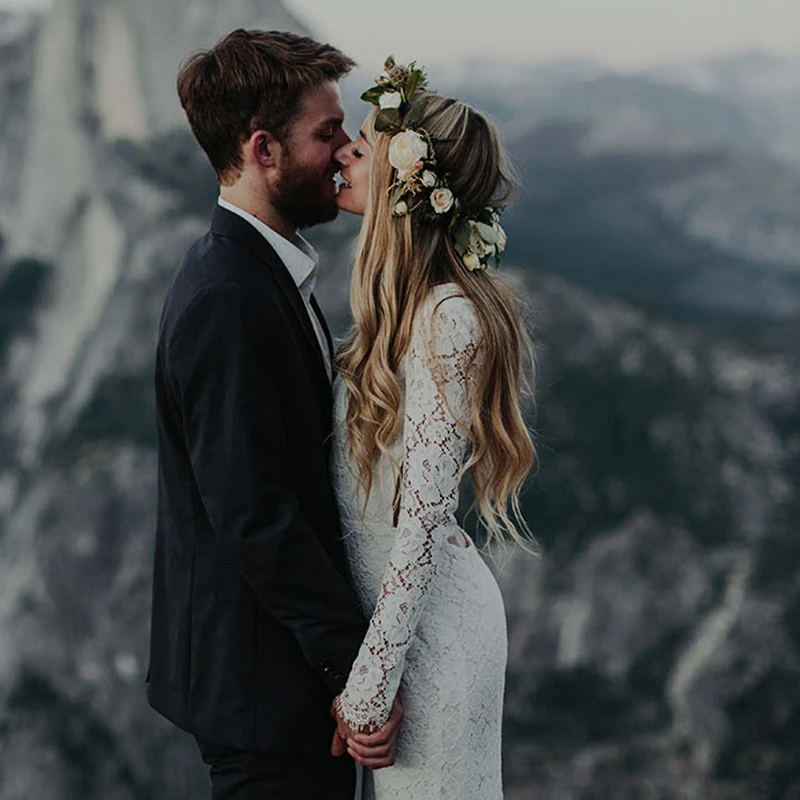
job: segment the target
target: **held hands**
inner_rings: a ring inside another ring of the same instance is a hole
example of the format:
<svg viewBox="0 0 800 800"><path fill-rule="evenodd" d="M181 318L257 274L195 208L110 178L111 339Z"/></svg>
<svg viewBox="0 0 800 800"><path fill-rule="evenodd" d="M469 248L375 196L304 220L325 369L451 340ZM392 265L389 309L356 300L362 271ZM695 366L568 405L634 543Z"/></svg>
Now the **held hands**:
<svg viewBox="0 0 800 800"><path fill-rule="evenodd" d="M388 719L382 728L371 734L359 733L348 726L338 713L338 705L335 698L330 711L336 722L337 727L333 737L331 752L334 756L340 756L347 752L358 763L370 769L377 769L393 765L396 759L396 742L398 730L403 718L403 710L398 697L396 695Z"/></svg>

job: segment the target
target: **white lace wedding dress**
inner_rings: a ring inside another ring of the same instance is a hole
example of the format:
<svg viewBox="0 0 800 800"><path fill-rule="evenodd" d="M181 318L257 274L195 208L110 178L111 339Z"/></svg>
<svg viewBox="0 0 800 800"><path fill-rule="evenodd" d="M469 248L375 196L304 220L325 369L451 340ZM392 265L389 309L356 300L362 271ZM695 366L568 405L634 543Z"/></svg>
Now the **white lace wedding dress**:
<svg viewBox="0 0 800 800"><path fill-rule="evenodd" d="M469 438L460 423L467 423L470 377L480 366L477 319L470 303L453 283L435 287L415 322L411 345L397 372L404 395L402 433L392 447L392 456L402 468L402 489L399 506L393 506L396 475L385 457L376 465L366 513L350 461L345 422L347 391L341 378L335 384L333 474L353 582L371 623L340 700L343 716L353 726L380 726L386 721L398 687L405 715L399 735L396 765L376 771L364 770L364 800L498 800L501 796L501 721L507 646L505 613L498 585L475 546L455 521L459 484Z"/></svg>

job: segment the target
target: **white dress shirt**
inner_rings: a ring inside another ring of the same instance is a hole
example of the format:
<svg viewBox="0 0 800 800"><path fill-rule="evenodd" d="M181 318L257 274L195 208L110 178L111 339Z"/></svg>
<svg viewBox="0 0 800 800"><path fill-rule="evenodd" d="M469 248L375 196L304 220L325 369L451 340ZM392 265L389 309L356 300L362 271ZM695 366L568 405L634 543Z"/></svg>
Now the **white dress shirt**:
<svg viewBox="0 0 800 800"><path fill-rule="evenodd" d="M311 296L315 288L319 258L314 248L298 233L292 242L286 239L256 217L240 208L224 200L220 197L218 201L219 206L239 216L251 224L266 240L272 247L288 271L297 286L316 334L329 380L332 381L332 367L327 338L321 323L311 304Z"/></svg>

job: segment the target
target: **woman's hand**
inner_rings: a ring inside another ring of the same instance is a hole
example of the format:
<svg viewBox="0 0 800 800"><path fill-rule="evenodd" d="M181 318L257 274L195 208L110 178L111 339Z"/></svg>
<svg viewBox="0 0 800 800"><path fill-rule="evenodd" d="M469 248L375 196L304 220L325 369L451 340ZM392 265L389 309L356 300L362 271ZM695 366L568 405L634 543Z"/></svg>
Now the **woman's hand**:
<svg viewBox="0 0 800 800"><path fill-rule="evenodd" d="M342 756L345 751L358 763L370 769L377 769L390 766L396 762L396 741L398 732L404 713L398 697L396 696L388 719L382 728L372 733L364 733L354 730L340 717L336 697L330 708L337 725L330 750L334 756Z"/></svg>

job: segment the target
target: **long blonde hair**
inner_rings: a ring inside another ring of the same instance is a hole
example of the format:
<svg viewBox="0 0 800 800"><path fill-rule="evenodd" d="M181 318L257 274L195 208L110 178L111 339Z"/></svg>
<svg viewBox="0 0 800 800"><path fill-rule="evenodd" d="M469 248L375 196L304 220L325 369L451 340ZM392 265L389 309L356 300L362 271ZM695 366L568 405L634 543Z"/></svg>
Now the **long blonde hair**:
<svg viewBox="0 0 800 800"><path fill-rule="evenodd" d="M365 122L365 134L372 147L369 194L358 244L350 293L354 324L337 357L337 366L350 392L346 419L348 438L360 488L369 498L374 462L383 455L393 462L388 448L403 428L398 413L402 395L396 374L400 362L410 345L414 320L435 284L455 283L473 306L480 330L480 368L470 374L470 456L464 469L470 471L475 490L474 508L490 539L510 537L525 547L528 531L519 509L519 491L534 461L535 449L520 408L520 397L525 385L523 365L531 348L517 301L509 286L488 271L469 272L456 251L445 224L422 221L414 213L394 218L388 200L395 173L388 160L390 136L374 131L375 110ZM428 100L421 125L435 141L437 165L465 210L477 213L487 205L504 203L515 185L496 128L486 116L464 104L431 92L417 92Z"/></svg>

